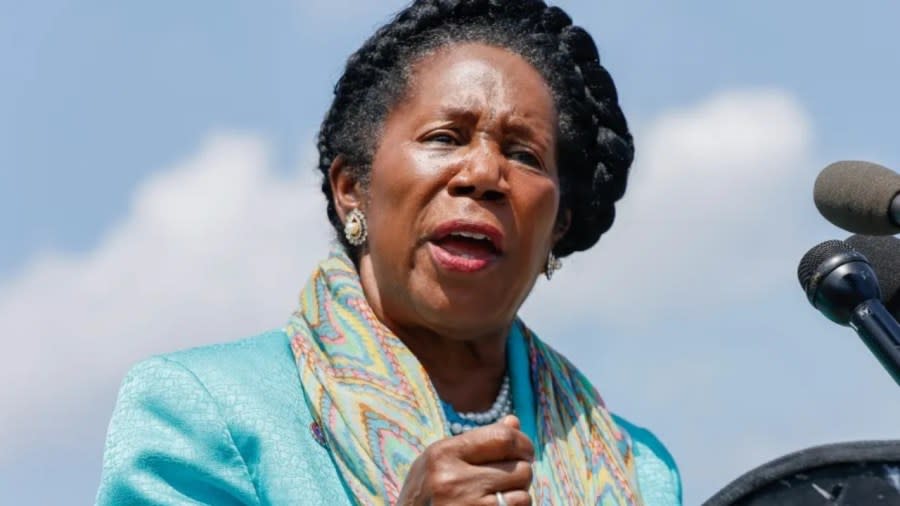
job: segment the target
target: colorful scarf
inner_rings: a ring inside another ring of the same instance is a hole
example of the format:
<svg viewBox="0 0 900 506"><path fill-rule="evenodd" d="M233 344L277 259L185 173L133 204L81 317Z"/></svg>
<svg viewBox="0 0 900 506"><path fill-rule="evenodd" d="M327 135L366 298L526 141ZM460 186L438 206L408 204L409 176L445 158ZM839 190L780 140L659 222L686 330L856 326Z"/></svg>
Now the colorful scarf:
<svg viewBox="0 0 900 506"><path fill-rule="evenodd" d="M411 464L427 446L451 435L440 400L424 368L403 342L376 318L366 300L354 264L339 247L319 266L301 294L300 307L287 325L307 402L344 483L359 505L395 504ZM577 369L521 325L528 347L537 418L537 451L531 492L535 504L620 506L641 504L636 484L634 460L629 441L615 425L594 388Z"/></svg>

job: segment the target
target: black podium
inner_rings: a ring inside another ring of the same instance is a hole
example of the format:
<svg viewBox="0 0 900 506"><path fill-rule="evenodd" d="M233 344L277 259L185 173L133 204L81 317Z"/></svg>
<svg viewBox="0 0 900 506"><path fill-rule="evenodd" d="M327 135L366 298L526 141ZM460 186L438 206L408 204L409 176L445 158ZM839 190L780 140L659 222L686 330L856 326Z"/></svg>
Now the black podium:
<svg viewBox="0 0 900 506"><path fill-rule="evenodd" d="M815 447L787 455L760 466L738 478L708 500L702 506L900 506L900 441L865 441L833 444Z"/></svg>

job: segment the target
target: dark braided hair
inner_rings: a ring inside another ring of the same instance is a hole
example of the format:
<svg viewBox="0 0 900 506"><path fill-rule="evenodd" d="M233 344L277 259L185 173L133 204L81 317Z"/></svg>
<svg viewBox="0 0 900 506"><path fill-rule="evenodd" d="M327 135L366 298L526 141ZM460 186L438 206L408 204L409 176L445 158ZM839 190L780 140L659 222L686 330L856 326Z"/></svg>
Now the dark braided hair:
<svg viewBox="0 0 900 506"><path fill-rule="evenodd" d="M549 84L559 117L557 154L561 191L560 210L572 213L569 228L552 250L559 257L590 248L612 225L615 214L615 202L623 196L634 151L632 138L619 105L616 89L610 75L600 63L597 49L591 36L558 7L548 7L543 0L416 0L375 33L348 59L344 73L335 86L333 103L323 122L318 136L319 168L324 175L322 188L328 202L328 215L347 251L355 251L345 241L327 173L338 155L342 155L352 176L363 185L367 183L381 128L390 110L407 92L413 65L423 57L451 44L476 42L504 48L521 56L533 65Z"/></svg>

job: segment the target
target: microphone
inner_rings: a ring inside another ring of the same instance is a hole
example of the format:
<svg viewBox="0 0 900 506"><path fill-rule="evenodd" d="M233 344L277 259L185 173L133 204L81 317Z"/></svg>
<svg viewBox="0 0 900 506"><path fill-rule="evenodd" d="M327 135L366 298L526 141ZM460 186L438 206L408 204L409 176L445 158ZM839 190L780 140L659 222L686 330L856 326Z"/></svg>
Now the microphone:
<svg viewBox="0 0 900 506"><path fill-rule="evenodd" d="M833 240L824 242L810 249L803 257L798 268L798 277L810 303L832 321L853 328L862 340L896 382L900 385L900 326L882 304L880 288L874 272L866 257L842 241Z"/></svg>
<svg viewBox="0 0 900 506"><path fill-rule="evenodd" d="M900 175L884 167L873 163L861 161L842 161L831 164L822 171L817 178L814 187L814 197L815 205L823 216L833 224L852 233L872 235L892 235L900 232Z"/></svg>
<svg viewBox="0 0 900 506"><path fill-rule="evenodd" d="M882 296L882 300L886 308L896 319L900 319L900 239L892 236L876 236L854 235L845 240L851 247L862 254L867 258L877 277Z"/></svg>

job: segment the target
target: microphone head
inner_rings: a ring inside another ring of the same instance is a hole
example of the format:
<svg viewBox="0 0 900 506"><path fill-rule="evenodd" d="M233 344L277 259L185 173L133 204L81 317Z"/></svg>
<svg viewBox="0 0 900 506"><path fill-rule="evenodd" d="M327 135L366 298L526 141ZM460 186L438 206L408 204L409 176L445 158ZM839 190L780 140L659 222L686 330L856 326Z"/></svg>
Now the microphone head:
<svg viewBox="0 0 900 506"><path fill-rule="evenodd" d="M900 175L877 164L861 161L844 161L831 164L822 171L817 178L814 187L814 198L815 204L821 214L834 225L854 233L872 235L891 235L900 233L900 228L892 220L890 210L893 199L900 191Z"/></svg>
<svg viewBox="0 0 900 506"><path fill-rule="evenodd" d="M876 236L854 235L844 241L867 258L878 278L880 288L886 308L896 317L900 314L900 239L892 236Z"/></svg>
<svg viewBox="0 0 900 506"><path fill-rule="evenodd" d="M809 297L817 290L822 278L838 266L848 262L858 260L861 255L844 241L836 240L830 240L819 244L808 251L802 258L798 268L798 276L801 286Z"/></svg>
<svg viewBox="0 0 900 506"><path fill-rule="evenodd" d="M802 259L798 268L798 277L810 303L831 320L842 325L848 325L854 309L864 302L881 297L878 281L872 268L865 256L855 250L844 241L832 240L821 243L809 250Z"/></svg>

